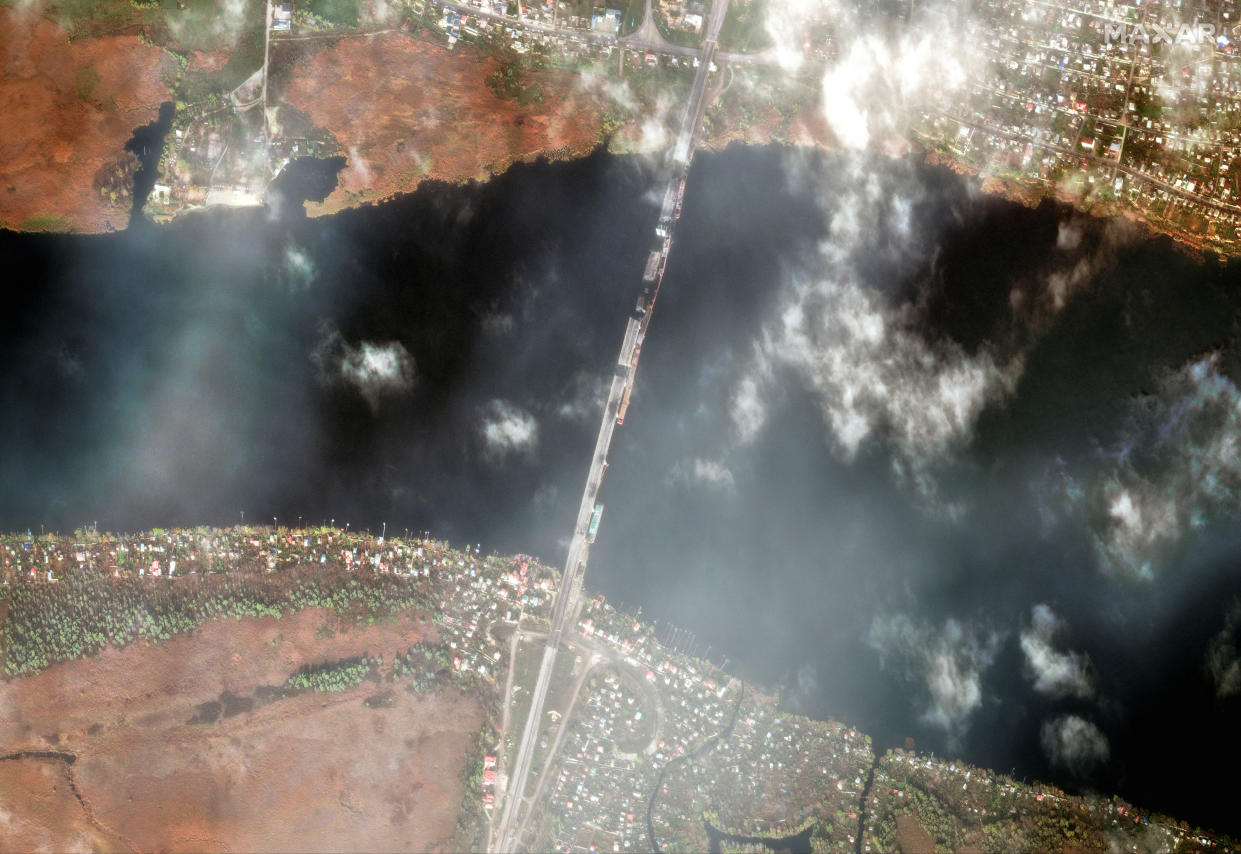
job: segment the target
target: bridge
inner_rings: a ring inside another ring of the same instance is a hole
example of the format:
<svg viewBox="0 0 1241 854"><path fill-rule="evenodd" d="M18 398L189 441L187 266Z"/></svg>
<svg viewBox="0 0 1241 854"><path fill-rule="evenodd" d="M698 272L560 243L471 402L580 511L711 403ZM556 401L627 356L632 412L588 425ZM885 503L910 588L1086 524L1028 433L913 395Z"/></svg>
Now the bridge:
<svg viewBox="0 0 1241 854"><path fill-rule="evenodd" d="M558 649L566 631L572 631L582 606L581 591L591 543L598 526L597 499L607 467L607 458L616 426L622 423L631 397L642 346L651 319L682 204L688 170L698 139L706 106L707 81L716 55L718 35L727 11L728 0L716 0L711 5L698 67L677 138L672 151L671 168L655 232L656 244L648 257L643 276L643 289L627 322L604 409L564 568L554 600L548 637L531 697L530 707L514 757L507 764L507 778L498 825L492 831L490 849L501 853L518 850L525 814L535 806L524 795L544 712L544 707Z"/></svg>

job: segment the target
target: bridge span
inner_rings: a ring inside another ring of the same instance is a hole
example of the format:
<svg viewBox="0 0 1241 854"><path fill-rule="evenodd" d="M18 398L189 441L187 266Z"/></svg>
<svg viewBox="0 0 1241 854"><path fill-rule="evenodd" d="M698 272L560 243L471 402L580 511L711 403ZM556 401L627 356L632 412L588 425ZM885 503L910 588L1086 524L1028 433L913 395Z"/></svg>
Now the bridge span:
<svg viewBox="0 0 1241 854"><path fill-rule="evenodd" d="M676 222L680 215L689 166L698 140L706 104L707 81L714 65L718 35L728 7L728 0L713 0L697 68L679 133L671 153L671 168L655 231L655 245L648 257L643 276L643 289L627 322L604 409L564 567L554 601L547 643L532 693L530 707L514 757L505 763L507 771L499 822L492 830L489 848L499 853L518 850L527 813L533 808L524 795L558 648L566 631L573 632L582 604L581 592L589 551L598 523L597 498L607 466L607 458L615 428L624 421L633 388L641 349L653 312L672 243Z"/></svg>

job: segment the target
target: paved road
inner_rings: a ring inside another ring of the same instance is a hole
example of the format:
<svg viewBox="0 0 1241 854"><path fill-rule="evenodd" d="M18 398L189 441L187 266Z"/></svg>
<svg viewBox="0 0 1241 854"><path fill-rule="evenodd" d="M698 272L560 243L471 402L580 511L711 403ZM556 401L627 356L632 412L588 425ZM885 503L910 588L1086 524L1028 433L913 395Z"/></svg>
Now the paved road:
<svg viewBox="0 0 1241 854"><path fill-rule="evenodd" d="M651 22L650 30L654 31L655 39L644 36L648 29L645 25L633 34L624 37L580 29L547 25L525 20L519 21L511 17L480 9L474 6L449 0L434 0L435 4L462 14L486 19L517 29L576 40L580 42L605 46L609 45L623 47L627 49L689 57L702 55L702 48L677 45L666 42ZM754 54L718 53L718 59L736 64L757 65L778 63L773 49ZM708 20L707 31L712 32L710 21L718 17L720 22L713 31L718 35L718 30L723 21L722 12L717 17L716 8L727 9L727 2L714 3Z"/></svg>
<svg viewBox="0 0 1241 854"><path fill-rule="evenodd" d="M579 596L589 552L588 529L607 465L607 458L621 402L632 390L640 348L648 327L658 289L658 280L652 288L646 290L628 321L604 410L565 564L553 606L548 641L532 694L530 709L511 770L499 824L492 837L495 851L512 852L520 841L520 829L525 823L525 790L535 747L542 724L543 711L558 648L566 630L572 631L581 605ZM673 156L674 171L668 181L668 192L678 195L693 152L705 107L705 93L719 33L727 10L728 0L715 0L708 19L698 67ZM669 237L675 221L664 210L660 225Z"/></svg>
<svg viewBox="0 0 1241 854"><path fill-rule="evenodd" d="M516 756L512 764L499 826L495 834L495 851L506 852L515 850L517 829L521 822L523 796L536 742L542 722L543 710L560 640L577 611L576 605L589 549L587 531L600 486L621 399L631 379L631 363L636 340L637 321L631 318L609 392L564 570L554 602L548 641L532 695L530 708ZM627 369L619 368L623 362Z"/></svg>

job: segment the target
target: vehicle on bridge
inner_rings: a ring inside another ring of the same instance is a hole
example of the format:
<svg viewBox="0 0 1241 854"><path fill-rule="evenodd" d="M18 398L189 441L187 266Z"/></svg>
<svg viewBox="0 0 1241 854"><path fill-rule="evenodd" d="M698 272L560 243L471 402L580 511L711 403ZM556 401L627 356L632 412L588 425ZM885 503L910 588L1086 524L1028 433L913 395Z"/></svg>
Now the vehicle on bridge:
<svg viewBox="0 0 1241 854"><path fill-rule="evenodd" d="M603 504L596 504L593 510L587 533L587 539L589 543L594 544L597 535L603 509Z"/></svg>

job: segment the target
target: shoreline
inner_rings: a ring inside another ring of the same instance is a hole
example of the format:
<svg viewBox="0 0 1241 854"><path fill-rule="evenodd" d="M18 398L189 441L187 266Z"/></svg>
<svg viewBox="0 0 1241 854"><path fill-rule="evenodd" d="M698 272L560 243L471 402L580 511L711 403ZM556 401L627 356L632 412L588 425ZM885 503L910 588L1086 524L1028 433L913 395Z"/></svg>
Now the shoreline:
<svg viewBox="0 0 1241 854"><path fill-rule="evenodd" d="M503 588L502 573L529 559L532 579L558 576L555 567L524 555L471 556L469 546L462 552L443 540L379 536L331 527L274 527L267 525L239 525L226 528L211 527L156 529L132 533L92 532L88 529L66 534L51 532L29 537L12 532L0 534L0 548L26 542L33 546L29 560L38 563L38 553L56 558L55 580L44 580L41 572L28 582L22 565L5 574L4 590L55 590L62 584L74 590L93 583L135 585L148 589L181 581L196 590L216 578L253 579L278 589L290 583L311 583L321 569L325 578L371 575L396 591L408 572L409 593L420 598L413 611L430 611L435 627L451 626L441 612L447 601L436 603L459 560L478 563L480 579L491 577ZM1157 809L1137 807L1123 797L1084 789L1079 793L1063 788L1060 784L1005 775L989 767L900 747L879 748L863 728L830 716L818 717L782 708L779 690L728 673L713 663L652 640L650 649L639 652L626 649L627 639L641 637L651 627L627 612L615 609L598 593L592 595L584 636L626 654L643 656L646 666L723 685L742 684L736 709L749 688L752 707L768 709L776 721L803 722L813 730L846 732L869 751L872 776L878 770L885 781L878 794L868 785L858 803L859 826L871 833L884 815L899 807L897 788L924 787L931 793L940 778L971 779L1010 793L1030 810L1064 808L1076 813L1112 813L1183 836L1182 841L1226 836L1211 830L1183 827ZM0 685L13 686L59 668L80 668L93 661L115 659L122 654L138 655L244 619L269 621L272 615L224 613L166 637L139 634L120 644L110 643L70 658L51 660L31 672L0 674ZM209 542L241 551L218 566L209 554L185 554ZM331 555L326 567L301 562L300 547L303 539L312 553L322 550ZM500 693L502 684L498 672L483 680ZM726 732L701 742L697 752L710 749ZM282 551L276 560L267 555L268 543L277 543ZM523 618L539 624L543 618L537 607ZM284 617L292 620L300 611L291 600ZM363 552L361 559L346 556L350 546ZM908 765L910 777L896 777L901 765ZM461 678L472 677L468 665L460 673ZM484 682L465 682L481 691ZM174 553L183 559L179 572ZM0 614L9 618L7 602ZM432 589L414 594L423 584Z"/></svg>
<svg viewBox="0 0 1241 854"><path fill-rule="evenodd" d="M887 157L909 157L933 168L949 170L974 183L981 194L1033 210L1048 202L1103 222L1123 221L1137 228L1142 242L1166 238L1177 252L1201 265L1211 256L1223 262L1241 256L1241 245L1231 254L1203 239L1166 227L1116 202L1094 202L1063 190L1020 181L1008 176L988 173L957 158L915 142L903 152L873 151L869 153ZM484 184L503 176L516 165L571 162L599 155L618 157L650 157L655 153L638 149L612 150L607 139L587 145L567 145L554 149L515 154L498 163L480 164L480 174L468 176L426 173L409 185L351 193L347 199L334 199L335 191L322 201L307 200L304 204L305 218L314 219L387 204L417 193L426 183L462 187L475 183ZM729 131L701 146L707 154L718 154L735 146L813 151L839 156L839 149L807 133L794 142L766 133L761 140L747 139L744 133ZM17 235L103 235L124 232L97 216L88 217L89 227L77 227L68 216L59 215L56 222L40 223L40 227L23 229L20 225L0 225L0 229ZM265 199L247 204L195 202L171 212L150 210L150 201L142 217L152 224L163 227L204 212L263 209L268 206Z"/></svg>

